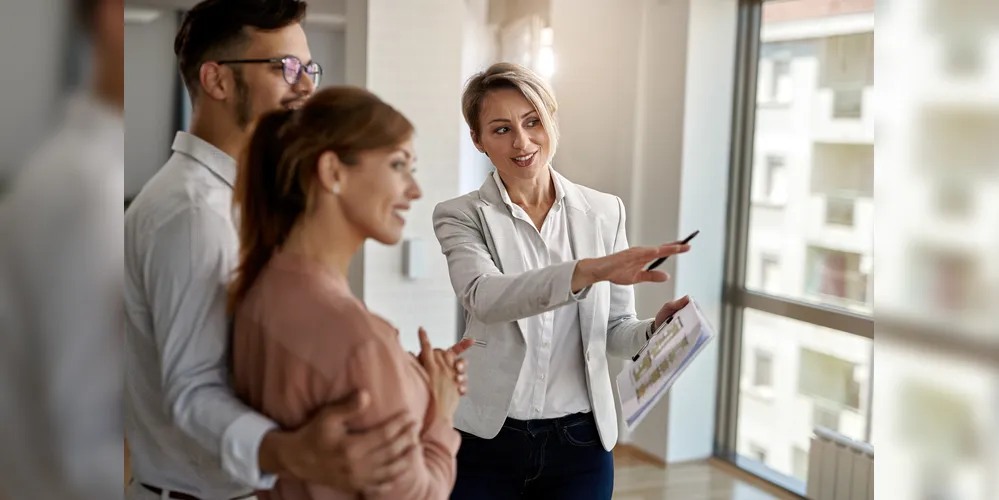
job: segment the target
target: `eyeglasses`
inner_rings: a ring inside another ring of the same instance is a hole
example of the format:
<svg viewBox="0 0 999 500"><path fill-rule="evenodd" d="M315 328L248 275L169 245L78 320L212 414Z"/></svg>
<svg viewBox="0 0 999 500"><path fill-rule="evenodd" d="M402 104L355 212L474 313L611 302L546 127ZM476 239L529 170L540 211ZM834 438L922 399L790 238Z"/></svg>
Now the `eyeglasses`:
<svg viewBox="0 0 999 500"><path fill-rule="evenodd" d="M222 65L231 64L274 64L278 63L282 64L283 76L286 82L291 85L295 85L299 83L301 76L303 72L308 75L317 88L320 83L323 71L320 65L314 61L304 65L299 58L293 56L281 57L283 58L255 59L227 60L217 61L217 63Z"/></svg>

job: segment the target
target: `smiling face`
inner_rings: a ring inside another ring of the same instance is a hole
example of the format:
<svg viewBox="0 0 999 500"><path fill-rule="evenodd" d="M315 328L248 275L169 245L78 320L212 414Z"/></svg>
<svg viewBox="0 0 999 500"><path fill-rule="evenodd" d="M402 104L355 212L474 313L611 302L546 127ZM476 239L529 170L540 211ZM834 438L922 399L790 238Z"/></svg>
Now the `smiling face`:
<svg viewBox="0 0 999 500"><path fill-rule="evenodd" d="M542 124L538 111L518 89L503 88L490 91L483 100L479 117L480 132L477 138L473 133L473 141L478 149L487 154L501 175L523 178L534 178L540 170L547 167L549 156L549 135Z"/></svg>
<svg viewBox="0 0 999 500"><path fill-rule="evenodd" d="M408 210L412 201L419 199L422 193L414 177L415 155L411 139L396 147L362 152L356 155L357 162L352 165L341 165L336 172L327 177L340 185L339 194L333 195L339 198L339 205L345 217L363 237L370 238L387 245L393 245L401 240Z"/></svg>
<svg viewBox="0 0 999 500"><path fill-rule="evenodd" d="M236 91L233 107L239 125L244 128L264 113L278 109L293 109L301 107L307 98L315 92L315 87L311 79L305 74L301 74L298 83L291 85L285 79L282 63L252 63L232 66ZM290 56L298 58L304 65L310 63L312 59L304 31L300 24L295 23L273 31L250 30L250 42L240 59L272 59Z"/></svg>

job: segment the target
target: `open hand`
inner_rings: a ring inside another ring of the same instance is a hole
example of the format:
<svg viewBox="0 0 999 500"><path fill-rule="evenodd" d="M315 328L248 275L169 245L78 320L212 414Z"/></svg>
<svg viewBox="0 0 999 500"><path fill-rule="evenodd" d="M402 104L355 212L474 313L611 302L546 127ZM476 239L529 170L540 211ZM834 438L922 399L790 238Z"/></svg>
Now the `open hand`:
<svg viewBox="0 0 999 500"><path fill-rule="evenodd" d="M645 282L664 282L669 278L666 273L658 270L646 271L646 266L656 259L687 252L691 246L677 243L671 243L653 247L634 247L599 258L582 260L577 266L577 272L573 277L573 290L576 291L590 284L602 281L608 281L620 285L632 285Z"/></svg>
<svg viewBox="0 0 999 500"><path fill-rule="evenodd" d="M329 404L320 410L302 427L290 432L274 431L265 436L262 447L272 448L276 453L279 467L262 467L266 470L278 471L301 480L351 492L387 490L394 481L413 465L415 458L414 451L418 442L418 426L404 411L377 426L360 431L352 431L347 428L346 422L357 417L370 403L370 396L362 390L341 401Z"/></svg>

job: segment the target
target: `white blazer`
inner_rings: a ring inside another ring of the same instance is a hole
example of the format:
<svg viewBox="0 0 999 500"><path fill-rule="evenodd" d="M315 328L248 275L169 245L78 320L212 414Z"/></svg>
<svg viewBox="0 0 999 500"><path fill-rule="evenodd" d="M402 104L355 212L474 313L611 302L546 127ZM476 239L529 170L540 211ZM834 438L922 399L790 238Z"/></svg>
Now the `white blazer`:
<svg viewBox="0 0 999 500"><path fill-rule="evenodd" d="M538 269L526 269L517 246L514 220L493 179L489 177L479 190L436 205L433 216L435 232L447 261L452 285L463 306L466 325L464 336L475 339L475 344L463 356L468 362L469 393L459 403L454 426L463 431L487 439L495 438L505 421L525 356L525 319L578 300L589 396L602 444L606 450L612 449L618 438L617 414L606 356L631 357L644 346L652 321L636 319L633 287L599 282L573 300L567 277L572 275L576 260ZM625 209L618 197L573 184L553 170L564 187L570 240L575 259L600 257L629 248L625 230Z"/></svg>

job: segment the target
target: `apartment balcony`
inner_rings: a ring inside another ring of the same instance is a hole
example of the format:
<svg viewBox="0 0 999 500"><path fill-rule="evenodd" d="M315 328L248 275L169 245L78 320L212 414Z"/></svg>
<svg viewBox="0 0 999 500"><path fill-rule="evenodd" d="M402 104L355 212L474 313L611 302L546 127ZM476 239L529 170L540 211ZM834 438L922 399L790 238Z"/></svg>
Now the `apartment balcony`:
<svg viewBox="0 0 999 500"><path fill-rule="evenodd" d="M873 144L875 136L874 101L874 86L863 87L819 88L816 93L812 127L814 141L826 143Z"/></svg>
<svg viewBox="0 0 999 500"><path fill-rule="evenodd" d="M873 250L872 245L874 230L874 199L853 193L843 193L812 193L808 199L808 219L806 238L810 244L836 250L869 255Z"/></svg>

